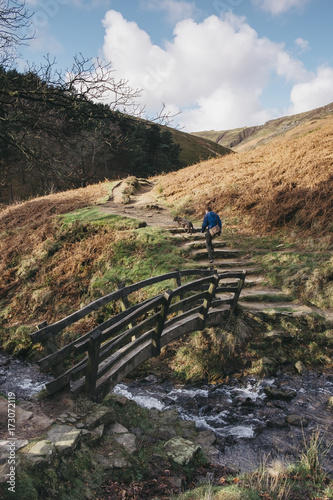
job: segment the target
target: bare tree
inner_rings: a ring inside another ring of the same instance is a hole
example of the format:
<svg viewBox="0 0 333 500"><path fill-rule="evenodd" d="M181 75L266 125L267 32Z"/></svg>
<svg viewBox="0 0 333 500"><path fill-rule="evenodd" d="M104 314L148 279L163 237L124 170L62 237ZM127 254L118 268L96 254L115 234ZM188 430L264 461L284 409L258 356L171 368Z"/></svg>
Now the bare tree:
<svg viewBox="0 0 333 500"><path fill-rule="evenodd" d="M18 45L26 43L31 38L25 30L31 25L30 20L31 15L30 15L25 7L25 2L22 2L14 0L0 0L0 65L6 64L13 59L15 50Z"/></svg>

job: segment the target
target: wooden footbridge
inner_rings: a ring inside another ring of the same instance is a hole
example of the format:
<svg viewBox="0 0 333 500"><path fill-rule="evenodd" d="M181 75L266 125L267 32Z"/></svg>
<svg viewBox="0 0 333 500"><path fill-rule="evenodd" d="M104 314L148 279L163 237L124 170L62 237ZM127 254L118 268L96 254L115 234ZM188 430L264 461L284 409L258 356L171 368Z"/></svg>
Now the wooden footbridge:
<svg viewBox="0 0 333 500"><path fill-rule="evenodd" d="M217 326L236 308L238 299L245 281L246 271L238 272L227 271L219 273L215 270L192 269L194 270L179 270L155 277L127 286L119 285L118 290L95 301L52 325L40 324L37 331L31 333L32 343L42 343L46 356L38 362L42 371L52 371L54 379L45 385L49 395L69 386L73 398L84 392L92 399L99 402L121 380L143 362L160 354L161 348L184 334L203 329L208 326ZM56 337L64 329L77 322L89 314L114 301L120 301L123 311L107 320L76 340L69 343L63 347L57 348ZM131 305L128 298L134 292L152 285L172 279L176 287L138 304ZM181 281L193 279L183 284Z"/></svg>

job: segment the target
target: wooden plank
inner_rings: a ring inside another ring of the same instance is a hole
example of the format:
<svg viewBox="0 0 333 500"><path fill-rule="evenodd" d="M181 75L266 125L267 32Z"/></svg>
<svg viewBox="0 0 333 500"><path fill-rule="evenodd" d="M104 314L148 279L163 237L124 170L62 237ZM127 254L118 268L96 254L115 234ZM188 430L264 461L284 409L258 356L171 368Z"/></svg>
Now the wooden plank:
<svg viewBox="0 0 333 500"><path fill-rule="evenodd" d="M36 332L31 333L30 336L33 343L43 342L48 338L54 335L87 315L112 301L118 300L140 289L162 281L176 278L177 274L176 272L171 272L159 276L150 278L128 286L98 299L79 310L51 325L45 327Z"/></svg>
<svg viewBox="0 0 333 500"><path fill-rule="evenodd" d="M102 332L99 330L89 338L88 353L88 360L86 368L85 385L85 390L88 396L92 399L94 399L94 393L96 385L98 368L99 364L99 354Z"/></svg>
<svg viewBox="0 0 333 500"><path fill-rule="evenodd" d="M65 386L70 383L73 367L72 367L56 379L53 380L47 383L46 384L46 389L48 393L48 394L52 394L57 391L61 389ZM87 358L86 358L80 362L76 367L79 367L82 363L82 365L86 363L87 363Z"/></svg>
<svg viewBox="0 0 333 500"><path fill-rule="evenodd" d="M98 329L102 330L103 332L108 328L127 316L130 313L136 310L143 305L148 304L152 299L148 299L141 303L131 306L131 308L116 315L97 326L89 332L85 334L79 339L73 341L57 351L57 352L45 357L38 361L41 370L47 370L51 366L58 363L58 362L68 358L68 356L75 352L79 355L80 351L75 351L75 346L88 340L90 336L94 334ZM86 348L81 351L85 352Z"/></svg>
<svg viewBox="0 0 333 500"><path fill-rule="evenodd" d="M171 314L180 311L185 311L189 310L198 303L198 302L203 300L206 296L207 292L205 291L206 292L201 292L192 296L175 303L171 304L169 308L169 314Z"/></svg>
<svg viewBox="0 0 333 500"><path fill-rule="evenodd" d="M107 371L109 371L116 362L127 354L136 351L139 346L145 343L147 339L151 339L154 330L150 330L137 339L136 339L129 344L125 345L122 349L117 351L107 358L106 357L105 363L100 366L97 375L97 379L101 378Z"/></svg>
<svg viewBox="0 0 333 500"><path fill-rule="evenodd" d="M110 328L106 329L103 333L102 342L104 342L121 329L125 328L131 322L147 312L153 309L159 305L163 303L163 295L156 297L143 306L139 307L138 309L133 312L129 314ZM132 329L127 331L134 330Z"/></svg>

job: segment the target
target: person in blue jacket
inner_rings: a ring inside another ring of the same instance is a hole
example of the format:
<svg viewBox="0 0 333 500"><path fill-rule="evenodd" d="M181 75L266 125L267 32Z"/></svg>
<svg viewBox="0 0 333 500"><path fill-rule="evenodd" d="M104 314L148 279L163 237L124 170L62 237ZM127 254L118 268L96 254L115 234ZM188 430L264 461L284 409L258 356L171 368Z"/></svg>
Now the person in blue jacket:
<svg viewBox="0 0 333 500"><path fill-rule="evenodd" d="M203 220L201 233L204 233L207 228L205 236L206 241L206 245L208 253L208 256L210 263L213 263L214 249L212 241L213 238L221 233L222 227L222 223L219 215L212 211L212 209L208 206L205 210L205 215Z"/></svg>

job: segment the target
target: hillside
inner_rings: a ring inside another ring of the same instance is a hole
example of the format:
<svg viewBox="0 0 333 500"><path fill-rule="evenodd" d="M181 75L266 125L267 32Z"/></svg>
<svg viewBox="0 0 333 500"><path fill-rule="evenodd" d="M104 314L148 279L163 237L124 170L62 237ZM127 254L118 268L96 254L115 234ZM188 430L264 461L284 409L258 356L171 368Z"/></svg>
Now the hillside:
<svg viewBox="0 0 333 500"><path fill-rule="evenodd" d="M259 145L268 143L277 136L283 135L295 128L301 126L314 125L311 122L323 119L333 113L333 103L325 106L306 112L268 121L264 125L240 128L223 131L207 131L197 132L193 135L213 141L219 144L232 149L238 152L251 149Z"/></svg>
<svg viewBox="0 0 333 500"><path fill-rule="evenodd" d="M203 214L203 208L207 202L229 220L256 233L275 230L281 228L288 230L308 231L314 235L324 235L332 244L333 196L333 116L329 115L321 120L306 121L271 139L269 144L223 158L214 159L159 177L159 183L156 192L162 193L163 198L172 204L177 204L182 211L199 219Z"/></svg>
<svg viewBox="0 0 333 500"><path fill-rule="evenodd" d="M169 172L211 157L227 154L230 150L208 140L200 138L118 111L117 106L112 107L96 103L89 94L76 92L67 81L51 83L38 74L31 72L22 74L14 70L0 69L0 86L3 90L0 96L1 120L0 127L0 205L48 194L86 186L106 179L113 180L132 175L139 177L146 177L163 172ZM159 121L169 123L170 120L162 116Z"/></svg>

